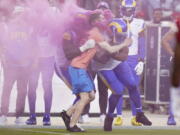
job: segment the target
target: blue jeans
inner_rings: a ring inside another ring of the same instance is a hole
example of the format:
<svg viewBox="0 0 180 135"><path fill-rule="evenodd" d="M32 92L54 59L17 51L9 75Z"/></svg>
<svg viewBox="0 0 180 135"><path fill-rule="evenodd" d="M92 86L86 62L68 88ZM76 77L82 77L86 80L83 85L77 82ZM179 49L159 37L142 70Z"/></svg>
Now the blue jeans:
<svg viewBox="0 0 180 135"><path fill-rule="evenodd" d="M45 113L49 114L51 109L52 103L52 81L54 70L54 57L48 57L46 58L39 58L38 64L36 68L32 68L31 75L30 75L28 91L28 98L29 104L30 114L34 114L35 112L36 93L36 91L38 84L39 76L41 72L42 82L42 84L44 92L45 111Z"/></svg>

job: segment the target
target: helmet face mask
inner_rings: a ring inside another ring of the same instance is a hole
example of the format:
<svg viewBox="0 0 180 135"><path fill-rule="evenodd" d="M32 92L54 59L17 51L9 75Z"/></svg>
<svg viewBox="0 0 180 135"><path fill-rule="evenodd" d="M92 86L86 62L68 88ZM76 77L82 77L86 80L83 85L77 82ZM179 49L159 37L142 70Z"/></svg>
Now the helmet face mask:
<svg viewBox="0 0 180 135"><path fill-rule="evenodd" d="M129 21L133 19L135 12L135 7L121 7L120 13L122 17L126 20L130 20Z"/></svg>
<svg viewBox="0 0 180 135"><path fill-rule="evenodd" d="M122 18L129 21L132 20L135 14L136 7L136 3L135 0L124 0L121 5L120 8L120 14Z"/></svg>

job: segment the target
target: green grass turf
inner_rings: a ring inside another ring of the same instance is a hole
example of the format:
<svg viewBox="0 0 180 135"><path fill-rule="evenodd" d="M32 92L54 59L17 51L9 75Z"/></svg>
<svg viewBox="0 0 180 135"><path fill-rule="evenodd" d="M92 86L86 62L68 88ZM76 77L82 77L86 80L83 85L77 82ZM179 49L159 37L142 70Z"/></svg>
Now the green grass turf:
<svg viewBox="0 0 180 135"><path fill-rule="evenodd" d="M71 133L67 131L64 129L43 129L45 128L39 129L21 129L19 128L15 129L0 128L0 135L180 135L180 130L169 130L163 129L165 130L149 129L116 129L111 132L105 132L100 129L90 129L86 131L88 132L82 133Z"/></svg>

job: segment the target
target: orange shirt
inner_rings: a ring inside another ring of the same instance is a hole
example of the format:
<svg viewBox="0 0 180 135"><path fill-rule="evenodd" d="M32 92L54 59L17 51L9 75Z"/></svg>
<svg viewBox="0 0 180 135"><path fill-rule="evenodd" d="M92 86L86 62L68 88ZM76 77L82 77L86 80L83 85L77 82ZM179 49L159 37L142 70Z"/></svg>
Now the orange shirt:
<svg viewBox="0 0 180 135"><path fill-rule="evenodd" d="M84 52L79 56L76 57L72 60L70 65L73 67L86 69L88 66L90 61L95 55L98 48L99 47L95 47L95 48L90 49ZM89 36L88 39L93 39L97 42L96 43L104 41L104 37L103 36L101 33L98 28L95 27L93 28L88 32Z"/></svg>
<svg viewBox="0 0 180 135"><path fill-rule="evenodd" d="M96 46L95 48L90 49L84 52L79 56L76 57L72 60L70 65L73 67L86 69L88 66L91 59L95 56L97 48L96 50Z"/></svg>

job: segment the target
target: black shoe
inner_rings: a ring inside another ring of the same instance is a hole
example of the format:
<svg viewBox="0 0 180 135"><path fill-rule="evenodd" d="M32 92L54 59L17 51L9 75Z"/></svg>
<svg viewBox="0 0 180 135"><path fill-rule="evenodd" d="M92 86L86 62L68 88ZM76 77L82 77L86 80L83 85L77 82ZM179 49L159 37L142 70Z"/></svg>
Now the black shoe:
<svg viewBox="0 0 180 135"><path fill-rule="evenodd" d="M137 122L144 124L142 125L151 126L152 124L152 122L148 120L148 119L144 114L143 112L139 112L136 114L136 118Z"/></svg>
<svg viewBox="0 0 180 135"><path fill-rule="evenodd" d="M106 115L106 117L104 121L104 131L112 131L112 129L113 117L110 117Z"/></svg>
<svg viewBox="0 0 180 135"><path fill-rule="evenodd" d="M43 125L46 126L50 126L51 124L50 119L50 115L49 114L45 114L43 118Z"/></svg>
<svg viewBox="0 0 180 135"><path fill-rule="evenodd" d="M27 125L36 125L37 124L36 119L36 115L34 114L32 115L30 115L30 117L26 122Z"/></svg>
<svg viewBox="0 0 180 135"><path fill-rule="evenodd" d="M60 115L62 118L65 124L67 130L69 130L70 126L69 128L70 120L70 118L67 114L65 110L63 110L60 114Z"/></svg>
<svg viewBox="0 0 180 135"><path fill-rule="evenodd" d="M71 132L85 132L85 130L81 128L76 125L73 127L69 127L68 131L69 130Z"/></svg>

